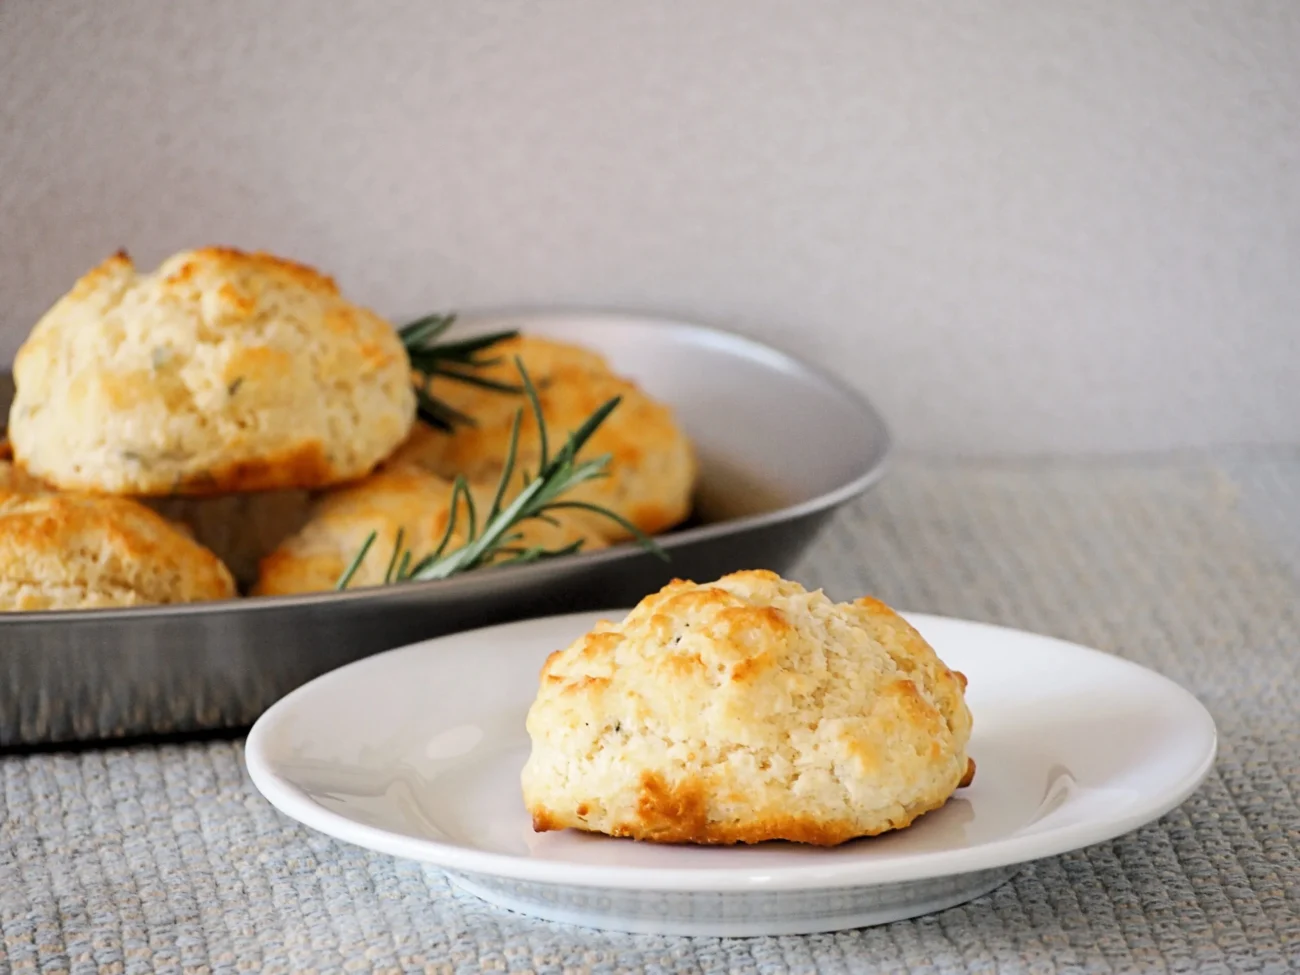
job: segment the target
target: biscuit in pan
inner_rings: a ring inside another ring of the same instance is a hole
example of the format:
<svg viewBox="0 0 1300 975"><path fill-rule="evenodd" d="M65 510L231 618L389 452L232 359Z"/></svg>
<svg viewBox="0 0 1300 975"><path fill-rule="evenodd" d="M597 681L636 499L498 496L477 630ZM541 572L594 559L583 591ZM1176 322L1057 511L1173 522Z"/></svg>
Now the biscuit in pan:
<svg viewBox="0 0 1300 975"><path fill-rule="evenodd" d="M688 517L698 471L694 448L669 407L653 399L633 383L607 372L563 365L535 384L551 447L556 448L597 409L616 395L622 399L579 454L579 460L609 454L608 476L581 484L567 498L592 503L613 511L647 534L661 533ZM449 479L461 474L476 484L494 483L501 473L509 448L515 413L523 407L517 458L518 467L535 471L541 454L536 419L523 397L478 390L471 410L476 423L446 433L419 423L395 455L393 464L415 464ZM582 513L590 528L612 541L623 541L632 535L610 519Z"/></svg>
<svg viewBox="0 0 1300 975"><path fill-rule="evenodd" d="M18 352L14 366L15 394L7 429L15 455L29 473L59 489L130 495L204 495L287 488L317 488L365 476L408 435L416 411L409 360L399 337L387 321L343 298L332 280L306 267L268 255L214 247L178 253L152 273L140 273L122 252L88 273L42 317Z"/></svg>
<svg viewBox="0 0 1300 975"><path fill-rule="evenodd" d="M263 559L253 595L281 595L332 590L373 531L376 539L349 583L354 589L383 583L400 529L403 545L416 559L435 550L445 534L450 517L453 483L416 467L385 469L351 486L324 493L316 502L304 526ZM582 539L584 551L604 547L605 542L559 511L553 523L533 518L518 525L522 536L518 544L556 548ZM450 548L463 543L469 525L464 504L458 508L457 525L451 536ZM491 505L492 493L475 487L472 491L480 517Z"/></svg>
<svg viewBox="0 0 1300 975"><path fill-rule="evenodd" d="M233 598L235 584L228 570L214 555L156 513L135 502L124 498L48 493L34 494L0 490L0 611L54 610L192 602Z"/></svg>

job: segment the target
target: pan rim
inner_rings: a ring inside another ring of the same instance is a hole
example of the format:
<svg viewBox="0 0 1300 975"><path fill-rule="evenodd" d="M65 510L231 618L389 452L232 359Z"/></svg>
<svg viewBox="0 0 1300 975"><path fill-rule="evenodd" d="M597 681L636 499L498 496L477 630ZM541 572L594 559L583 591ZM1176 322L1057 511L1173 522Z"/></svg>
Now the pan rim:
<svg viewBox="0 0 1300 975"><path fill-rule="evenodd" d="M858 414L864 433L861 443L862 463L856 476L829 491L771 510L664 533L655 540L667 551L779 525L834 509L866 492L888 473L895 445L883 417L864 394L830 371L801 357L740 333L695 321L596 306L567 306L483 308L458 313L457 331L465 335L500 327L504 319L520 319L538 325L587 320L636 327L648 327L719 347L751 360L811 380ZM0 628L74 622L99 625L115 621L257 613L298 608L326 608L352 603L369 604L394 595L394 586L374 586L339 592L324 592L279 596L262 596L179 604L12 612L0 613ZM402 584L402 598L414 598L434 592L447 597L478 590L486 581L501 578L500 573L521 585L555 570L560 561L569 566L578 560L591 564L647 556L633 543L624 543L600 550L579 553L549 562L486 569L447 579Z"/></svg>

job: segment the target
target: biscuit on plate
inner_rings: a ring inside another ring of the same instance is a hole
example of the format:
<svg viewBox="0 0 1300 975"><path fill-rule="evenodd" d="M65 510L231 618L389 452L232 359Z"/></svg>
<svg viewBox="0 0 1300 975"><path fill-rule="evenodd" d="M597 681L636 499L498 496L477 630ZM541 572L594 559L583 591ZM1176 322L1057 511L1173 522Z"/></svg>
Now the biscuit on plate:
<svg viewBox="0 0 1300 975"><path fill-rule="evenodd" d="M218 558L148 508L125 498L63 494L28 494L0 490L0 611L52 610L190 602L231 598L236 594L233 578Z"/></svg>
<svg viewBox="0 0 1300 975"><path fill-rule="evenodd" d="M919 634L887 606L871 598L840 604L767 571L745 571L703 585L677 580L645 599L621 622L605 622L547 660L526 724L533 748L522 774L523 797L538 832L567 828L668 843L729 844L782 840L827 846L908 826L923 813L938 808L974 773L966 751L972 725L961 675L948 669Z"/></svg>
<svg viewBox="0 0 1300 975"><path fill-rule="evenodd" d="M306 267L265 254L213 247L175 254L152 273L139 273L123 252L88 273L40 319L18 353L13 367L16 390L7 431L16 457L30 473L59 489L134 495L207 495L241 491L323 487L366 475L405 438L413 422L415 405L407 354L393 327L379 316L344 299L330 279Z"/></svg>
<svg viewBox="0 0 1300 975"><path fill-rule="evenodd" d="M661 532L687 518L698 471L693 447L669 407L653 399L633 383L610 373L579 366L561 365L539 379L528 371L536 386L552 452L563 444L567 436L608 400L618 395L622 401L600 426L579 455L579 461L609 453L608 477L585 482L567 495L565 499L594 503L615 512L649 535ZM495 483L505 464L515 412L523 407L516 467L536 474L540 452L536 419L524 397L481 390L456 402L477 421L447 434L419 423L395 456L394 463L415 464L449 479L460 475L477 484ZM631 534L609 518L574 512L610 541L626 540ZM444 386L435 386L445 399Z"/></svg>
<svg viewBox="0 0 1300 975"><path fill-rule="evenodd" d="M325 493L316 502L304 526L263 559L253 595L281 595L332 590L372 531L377 537L350 583L351 588L378 585L384 581L399 529L403 531L403 548L411 551L412 560L433 552L445 534L450 517L453 483L421 469L410 467L385 469L353 485ZM517 530L523 535L518 544L557 548L581 539L584 551L604 547L604 541L557 511L556 525L534 518L521 523ZM464 543L468 513L462 502L449 549ZM481 525L492 500L492 493L471 487Z"/></svg>

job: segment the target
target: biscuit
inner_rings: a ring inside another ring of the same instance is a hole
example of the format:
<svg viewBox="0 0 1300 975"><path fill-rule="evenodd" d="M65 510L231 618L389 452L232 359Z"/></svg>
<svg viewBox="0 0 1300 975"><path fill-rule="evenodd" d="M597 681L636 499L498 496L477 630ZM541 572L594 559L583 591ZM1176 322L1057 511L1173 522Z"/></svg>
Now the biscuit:
<svg viewBox="0 0 1300 975"><path fill-rule="evenodd" d="M497 342L478 354L485 364L472 369L473 374L481 378L517 387L522 387L517 361L522 361L530 379L539 390L550 387L558 372L572 377L592 374L613 375L609 365L601 355L587 348L531 334L523 334ZM476 425L498 426L509 423L518 408L528 406L522 395L482 387L439 376L431 378L415 374L414 379L441 401L473 419ZM386 462L384 466L405 466L412 463L452 478L466 471L450 470L450 462L443 462L447 433L417 421L408 438Z"/></svg>
<svg viewBox="0 0 1300 975"><path fill-rule="evenodd" d="M481 351L478 356L485 364L472 370L478 377L518 387L521 381L515 359L522 360L530 378L539 388L548 384L557 372L611 374L612 370L604 356L588 348L534 334L524 333L498 342ZM505 410L512 413L519 400L512 395L442 377L435 377L425 385L439 399L466 414L476 418L482 411Z"/></svg>
<svg viewBox="0 0 1300 975"><path fill-rule="evenodd" d="M310 491L283 490L200 497L179 496L135 499L161 515L176 528L208 549L226 565L240 586L251 586L256 580L259 561L306 522L312 500ZM32 477L6 457L7 442L0 442L0 490L22 493L53 493L49 485Z"/></svg>
<svg viewBox="0 0 1300 975"><path fill-rule="evenodd" d="M284 490L201 497L183 496L135 499L164 517L176 529L206 547L225 564L240 586L249 586L256 580L258 561L305 523L311 504L310 491ZM55 493L49 485L32 477L4 457L4 445L0 443L0 490L29 494Z"/></svg>
<svg viewBox="0 0 1300 975"><path fill-rule="evenodd" d="M0 490L0 611L30 611L191 602L232 598L236 592L232 576L216 556L184 535L155 512L125 498L63 494L26 494Z"/></svg>
<svg viewBox="0 0 1300 975"><path fill-rule="evenodd" d="M567 436L608 400L619 395L621 401L579 453L579 461L609 454L608 476L579 485L565 498L605 506L649 535L665 531L689 516L698 468L693 448L669 407L654 400L630 381L585 365L560 364L535 376L525 360L538 394L552 452L561 446ZM461 474L475 484L494 484L505 464L515 412L523 407L516 467L536 474L540 453L536 418L523 397L480 390L457 399L455 405L475 418L475 426L462 426L448 434L418 423L391 463L417 465L449 479ZM583 512L579 517L612 542L628 539L631 534L612 520Z"/></svg>
<svg viewBox="0 0 1300 975"><path fill-rule="evenodd" d="M408 435L414 417L415 401L405 349L389 322L341 297L333 281L308 268L266 254L209 248L175 254L151 274L140 274L123 252L88 273L42 317L18 352L14 366L16 392L7 429L16 457L31 474L60 489L135 495L202 495L331 485L366 475Z"/></svg>
<svg viewBox="0 0 1300 975"><path fill-rule="evenodd" d="M315 504L305 525L262 560L253 595L281 595L332 590L370 534L376 532L376 540L349 584L353 588L382 584L400 528L403 533L403 544L415 560L434 551L445 534L451 514L453 483L416 467L385 469L354 485L325 493ZM534 518L520 524L520 545L554 548L582 539L584 551L605 546L604 541L561 515L554 525ZM449 548L464 543L468 527L468 511L461 504ZM492 494L472 487L480 524L491 504Z"/></svg>
<svg viewBox="0 0 1300 975"><path fill-rule="evenodd" d="M621 623L605 622L547 660L526 724L533 748L522 774L523 796L536 830L574 829L667 843L728 844L782 840L826 846L905 827L925 812L940 807L967 778L971 716L964 700L964 678L944 665L920 635L888 607L872 599L840 604L767 571L746 571L703 585L677 580L642 601Z"/></svg>

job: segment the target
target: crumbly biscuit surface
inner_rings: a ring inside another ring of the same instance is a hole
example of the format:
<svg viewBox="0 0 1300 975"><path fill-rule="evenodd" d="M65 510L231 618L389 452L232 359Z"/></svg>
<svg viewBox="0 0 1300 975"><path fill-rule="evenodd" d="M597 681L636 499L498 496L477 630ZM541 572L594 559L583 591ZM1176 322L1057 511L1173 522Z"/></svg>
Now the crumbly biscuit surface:
<svg viewBox="0 0 1300 975"><path fill-rule="evenodd" d="M586 347L536 334L523 333L495 344L479 354L488 363L474 370L476 374L486 379L517 386L520 381L516 360L521 360L534 383L540 386L548 385L557 373L611 374L612 370L607 360L599 353ZM471 415L477 415L482 410L505 406L511 410L519 402L515 398L476 386L436 377L431 388L441 400Z"/></svg>
<svg viewBox="0 0 1300 975"><path fill-rule="evenodd" d="M140 274L125 254L117 254L84 276L34 327L13 365L16 389L8 430L15 454L30 473L61 489L137 495L196 494L325 486L365 475L407 436L415 416L409 362L396 331L379 316L342 298L332 280L306 267L265 254L208 247L176 254L150 274Z"/></svg>
<svg viewBox="0 0 1300 975"><path fill-rule="evenodd" d="M526 724L533 746L521 782L536 830L571 828L659 842L725 844L785 840L828 846L906 826L922 814L943 805L967 775L971 717L964 700L964 677L947 668L918 633L883 603L869 599L842 605L764 570L732 574L708 585L676 581L643 601L621 622L603 624L548 659Z"/></svg>
<svg viewBox="0 0 1300 975"><path fill-rule="evenodd" d="M522 360L536 388L553 450L605 402L618 395L622 401L587 443L580 459L610 454L609 476L585 483L572 492L571 499L594 503L615 512L649 535L665 531L689 516L697 474L697 461L692 444L678 424L671 408L653 399L632 382L610 372L603 359L591 352L542 338L526 336L490 350L500 361L488 370L493 379L518 383L515 355ZM461 474L478 484L494 482L504 466L516 411L524 407L517 464L535 471L539 458L538 423L522 397L436 380L432 391L477 420L449 434L418 424L393 459L396 464L416 464L449 479ZM611 519L581 515L592 529L614 542L631 536Z"/></svg>
<svg viewBox="0 0 1300 975"><path fill-rule="evenodd" d="M66 494L31 494L0 490L0 611L27 611L190 602L232 598L235 594L234 580L219 559L156 513L135 502L120 498Z"/></svg>

